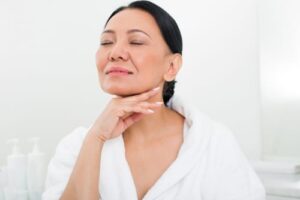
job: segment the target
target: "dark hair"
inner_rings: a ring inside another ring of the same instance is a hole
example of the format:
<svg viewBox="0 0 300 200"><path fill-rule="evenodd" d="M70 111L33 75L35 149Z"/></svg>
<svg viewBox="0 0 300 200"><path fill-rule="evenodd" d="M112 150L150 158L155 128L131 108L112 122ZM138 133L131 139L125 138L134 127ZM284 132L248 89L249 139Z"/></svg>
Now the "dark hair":
<svg viewBox="0 0 300 200"><path fill-rule="evenodd" d="M106 22L104 28L112 17L121 11L125 9L128 9L133 8L142 10L147 12L152 15L156 22L165 41L170 49L172 53L177 53L182 54L182 39L180 31L178 26L175 20L163 9L157 5L149 1L143 0L145 1L135 1L131 3L127 6L122 6L116 9L109 17ZM173 97L176 80L171 80L173 81L165 81L163 88L163 100L165 105L166 105L170 98Z"/></svg>

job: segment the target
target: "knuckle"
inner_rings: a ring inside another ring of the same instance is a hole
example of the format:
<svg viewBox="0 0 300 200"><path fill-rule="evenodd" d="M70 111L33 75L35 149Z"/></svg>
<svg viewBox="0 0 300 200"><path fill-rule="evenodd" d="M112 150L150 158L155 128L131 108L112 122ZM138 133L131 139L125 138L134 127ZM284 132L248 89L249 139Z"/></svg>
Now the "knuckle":
<svg viewBox="0 0 300 200"><path fill-rule="evenodd" d="M148 93L144 93L142 97L145 98L147 98L151 95Z"/></svg>
<svg viewBox="0 0 300 200"><path fill-rule="evenodd" d="M140 105L142 107L147 107L149 104L146 102L141 102Z"/></svg>
<svg viewBox="0 0 300 200"><path fill-rule="evenodd" d="M124 115L125 115L125 111L121 109L117 109L115 112L118 117L120 117Z"/></svg>

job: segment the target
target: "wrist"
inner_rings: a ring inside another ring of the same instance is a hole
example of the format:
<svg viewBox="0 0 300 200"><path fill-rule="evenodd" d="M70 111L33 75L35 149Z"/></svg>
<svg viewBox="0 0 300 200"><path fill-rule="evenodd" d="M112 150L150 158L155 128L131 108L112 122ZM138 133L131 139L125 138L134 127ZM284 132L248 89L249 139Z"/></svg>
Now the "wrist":
<svg viewBox="0 0 300 200"><path fill-rule="evenodd" d="M107 138L103 135L99 134L96 132L92 130L88 133L88 136L87 137L92 140L96 141L102 145L106 142Z"/></svg>

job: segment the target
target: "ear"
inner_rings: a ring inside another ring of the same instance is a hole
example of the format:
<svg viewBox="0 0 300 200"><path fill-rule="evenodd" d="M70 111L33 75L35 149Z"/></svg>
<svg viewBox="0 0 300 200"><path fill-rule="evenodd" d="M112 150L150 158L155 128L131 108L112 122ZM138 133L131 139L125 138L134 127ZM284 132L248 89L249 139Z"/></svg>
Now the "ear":
<svg viewBox="0 0 300 200"><path fill-rule="evenodd" d="M182 65L182 55L178 53L175 53L170 56L168 67L166 73L165 72L164 77L165 81L171 81L175 79L177 74L179 71Z"/></svg>

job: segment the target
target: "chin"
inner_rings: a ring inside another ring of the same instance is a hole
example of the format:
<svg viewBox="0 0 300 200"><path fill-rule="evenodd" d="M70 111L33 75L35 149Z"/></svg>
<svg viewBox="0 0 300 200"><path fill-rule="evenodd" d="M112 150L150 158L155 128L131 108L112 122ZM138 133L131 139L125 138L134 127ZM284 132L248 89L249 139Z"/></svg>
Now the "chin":
<svg viewBox="0 0 300 200"><path fill-rule="evenodd" d="M133 91L133 89L129 87L125 88L121 87L102 87L102 89L103 91L112 95L114 95L122 97L133 96L131 95L139 94L139 92L137 91Z"/></svg>

